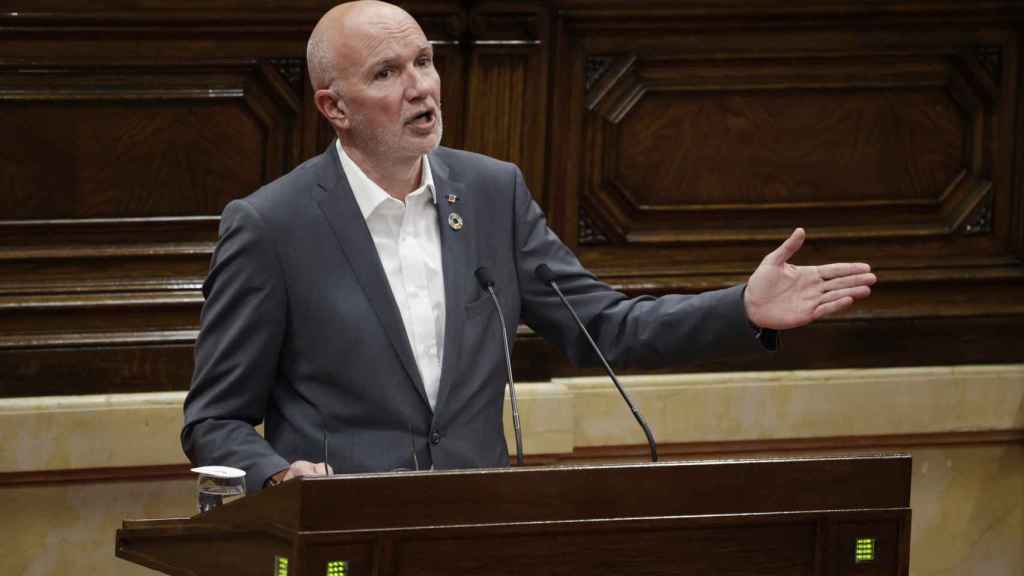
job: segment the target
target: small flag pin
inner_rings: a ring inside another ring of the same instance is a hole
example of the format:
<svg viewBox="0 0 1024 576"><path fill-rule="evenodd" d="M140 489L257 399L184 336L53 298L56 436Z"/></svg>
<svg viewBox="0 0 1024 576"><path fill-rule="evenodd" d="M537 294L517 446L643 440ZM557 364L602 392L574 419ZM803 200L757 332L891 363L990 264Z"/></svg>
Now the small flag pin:
<svg viewBox="0 0 1024 576"><path fill-rule="evenodd" d="M447 197L447 202L450 204L455 204L458 200L458 196L454 194L448 194Z"/></svg>

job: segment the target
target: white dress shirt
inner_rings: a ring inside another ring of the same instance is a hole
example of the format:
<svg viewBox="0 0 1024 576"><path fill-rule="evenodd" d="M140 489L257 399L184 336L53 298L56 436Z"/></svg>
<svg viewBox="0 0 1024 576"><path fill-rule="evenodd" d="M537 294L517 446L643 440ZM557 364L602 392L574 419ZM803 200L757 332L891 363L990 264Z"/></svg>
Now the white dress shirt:
<svg viewBox="0 0 1024 576"><path fill-rule="evenodd" d="M346 153L340 143L336 141L338 156L357 203L366 222L398 307L431 408L436 405L443 355L445 316L445 294L435 189L427 156L422 159L421 185L402 202L391 196L367 176Z"/></svg>

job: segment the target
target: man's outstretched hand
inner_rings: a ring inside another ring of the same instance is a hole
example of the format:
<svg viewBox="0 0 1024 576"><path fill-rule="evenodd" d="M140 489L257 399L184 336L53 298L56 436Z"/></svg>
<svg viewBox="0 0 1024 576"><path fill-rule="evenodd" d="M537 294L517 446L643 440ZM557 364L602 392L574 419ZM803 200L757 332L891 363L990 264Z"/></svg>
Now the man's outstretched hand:
<svg viewBox="0 0 1024 576"><path fill-rule="evenodd" d="M786 241L765 257L750 278L744 294L744 302L749 320L759 327L780 330L798 327L849 307L856 300L866 298L877 279L867 263L836 263L819 266L797 266L789 264L788 260L801 248L805 238L805 231L798 227Z"/></svg>

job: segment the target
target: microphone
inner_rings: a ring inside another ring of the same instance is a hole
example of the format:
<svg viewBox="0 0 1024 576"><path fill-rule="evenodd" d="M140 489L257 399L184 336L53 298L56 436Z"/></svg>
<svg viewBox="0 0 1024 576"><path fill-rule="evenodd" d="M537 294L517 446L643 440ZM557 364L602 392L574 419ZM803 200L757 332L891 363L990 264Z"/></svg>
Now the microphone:
<svg viewBox="0 0 1024 576"><path fill-rule="evenodd" d="M411 422L408 427L410 443L411 453L415 471L419 471L420 469L418 458L416 451L415 438L412 427Z"/></svg>
<svg viewBox="0 0 1024 576"><path fill-rule="evenodd" d="M323 458L325 473L325 475L329 476L333 475L331 468L328 463L328 438L326 429L325 427L322 431L323 454Z"/></svg>
<svg viewBox="0 0 1024 576"><path fill-rule="evenodd" d="M328 463L328 439L327 422L319 406L318 406L303 394L299 393L300 398L310 405L316 413L320 425L322 444L322 461L324 465L325 475L329 476L333 475L332 471Z"/></svg>
<svg viewBox="0 0 1024 576"><path fill-rule="evenodd" d="M480 286L490 294L499 318L505 357L507 374L513 418L513 423L517 451L516 458L518 465L523 465L523 450L522 435L518 410L518 406L512 371L508 338L505 321L500 304L493 288L495 283L488 268L481 266L475 272L475 276Z"/></svg>
<svg viewBox="0 0 1024 576"><path fill-rule="evenodd" d="M620 383L606 359L575 311L560 289L555 279L555 273L545 264L541 264L536 267L534 272L536 277L553 288L564 305L568 310L603 365L606 371L642 429L647 439L650 449L652 462L658 462L656 443L652 433L645 420L633 403L630 397Z"/></svg>
<svg viewBox="0 0 1024 576"><path fill-rule="evenodd" d="M326 421L321 410L315 404L311 404L317 413L321 425L322 439L322 453L324 468L324 473L327 477L333 475L331 468L328 463L328 436L327 432Z"/></svg>
<svg viewBox="0 0 1024 576"><path fill-rule="evenodd" d="M322 445L322 453L324 468L324 476L332 476L333 472L328 462L328 438L327 423L323 413L318 406L303 394L297 390L299 397L311 407L316 414L320 425ZM278 485L281 481L274 481L272 477L267 479L264 487L269 487Z"/></svg>

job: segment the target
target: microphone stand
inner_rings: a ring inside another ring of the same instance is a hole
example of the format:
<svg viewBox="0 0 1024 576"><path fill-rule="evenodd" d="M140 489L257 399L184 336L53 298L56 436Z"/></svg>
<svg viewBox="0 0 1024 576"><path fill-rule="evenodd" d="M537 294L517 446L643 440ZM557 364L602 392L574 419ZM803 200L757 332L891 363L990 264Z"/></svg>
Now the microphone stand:
<svg viewBox="0 0 1024 576"><path fill-rule="evenodd" d="M609 376L642 429L649 445L652 462L657 462L658 458L655 439L647 423L617 378L605 357L574 309L563 294L554 278L554 274L546 264L540 264L535 271L535 275L544 282L552 287L575 321L588 342L600 360Z"/></svg>

